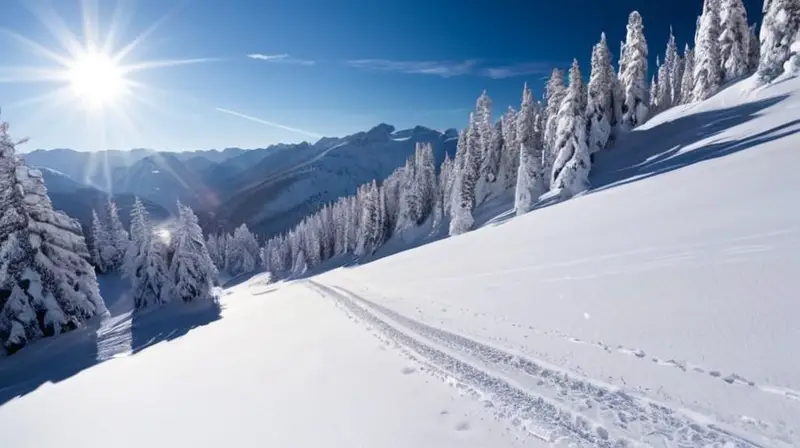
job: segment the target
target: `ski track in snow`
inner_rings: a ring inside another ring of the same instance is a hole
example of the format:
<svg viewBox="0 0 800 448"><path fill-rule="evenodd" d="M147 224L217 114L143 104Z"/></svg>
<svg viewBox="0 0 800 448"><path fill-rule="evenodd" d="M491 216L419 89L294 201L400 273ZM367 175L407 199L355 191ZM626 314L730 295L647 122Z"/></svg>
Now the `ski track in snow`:
<svg viewBox="0 0 800 448"><path fill-rule="evenodd" d="M305 284L322 296L333 300L358 322L362 322L376 331L382 340L389 339L404 353L424 366L425 370L463 391L480 399L500 417L508 420L515 426L544 441L560 445L572 443L578 446L626 446L643 444L726 447L757 447L762 445L721 427L711 418L688 411L675 409L650 399L633 395L617 387L574 375L540 361L535 361L413 320L337 286L328 286L306 279Z"/></svg>
<svg viewBox="0 0 800 448"><path fill-rule="evenodd" d="M517 323L502 317L491 316L484 313L479 313L460 305L459 310L467 314L479 315L483 318L493 319L509 326L529 331L534 334L561 339L576 344L596 348L608 354L620 354L656 364L660 366L679 369L684 372L711 376L732 385L747 386L765 393L776 395L789 400L800 401L800 391L782 387L776 387L757 383L735 372L724 373L723 370L692 361L675 359L671 357L656 356L639 348L629 346L608 344L602 341L595 341L582 339L557 330L547 330L529 325ZM443 308L449 304L442 303Z"/></svg>

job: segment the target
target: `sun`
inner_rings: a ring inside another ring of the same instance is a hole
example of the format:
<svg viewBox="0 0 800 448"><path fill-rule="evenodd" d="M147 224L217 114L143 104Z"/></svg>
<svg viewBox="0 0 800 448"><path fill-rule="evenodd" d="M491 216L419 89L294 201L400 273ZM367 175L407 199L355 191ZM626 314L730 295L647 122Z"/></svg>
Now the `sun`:
<svg viewBox="0 0 800 448"><path fill-rule="evenodd" d="M126 92L126 81L123 69L117 65L111 57L93 49L89 49L76 57L67 68L67 76L69 84L73 93L87 108L96 109L114 105Z"/></svg>

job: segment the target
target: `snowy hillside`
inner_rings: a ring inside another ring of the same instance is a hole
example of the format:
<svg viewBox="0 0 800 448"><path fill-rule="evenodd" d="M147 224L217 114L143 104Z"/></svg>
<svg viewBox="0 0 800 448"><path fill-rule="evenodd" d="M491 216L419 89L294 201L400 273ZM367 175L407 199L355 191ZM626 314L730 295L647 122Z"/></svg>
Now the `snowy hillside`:
<svg viewBox="0 0 800 448"><path fill-rule="evenodd" d="M474 387L498 392L495 404L545 434L568 434L577 441L596 443L598 433L612 440L644 440L653 444L729 440L743 446L790 446L800 443L800 364L794 345L800 336L795 276L800 262L800 210L797 206L800 132L800 79L791 79L751 93L749 80L736 84L704 103L677 108L656 117L599 157L593 179L596 188L587 195L493 226L353 268L340 269L313 279L312 287L330 299L352 301L392 325L451 350L460 351L493 378L465 375L460 378ZM554 408L565 415L564 421L543 418L517 401L517 396L497 390L496 377L514 382L514 392L558 400ZM564 380L549 380L556 371Z"/></svg>
<svg viewBox="0 0 800 448"><path fill-rule="evenodd" d="M659 115L597 157L590 193L510 220L503 214L478 230L368 263L273 285L266 274L236 280L223 293L221 310L210 304L133 315L122 285L104 278L103 290L111 315L87 329L29 346L10 362L0 362L0 429L8 446L31 447L61 445L137 447L147 445L330 446L688 446L786 447L800 444L800 362L795 346L800 334L795 277L800 261L800 179L794 174L800 166L800 79L790 79L753 92L748 80L735 84L704 103L676 108ZM91 434L66 430L92 421Z"/></svg>
<svg viewBox="0 0 800 448"><path fill-rule="evenodd" d="M452 157L455 151L455 141L450 135L419 126L412 129L396 132L393 126L382 124L366 132L362 132L339 139L324 139L314 145L302 146L266 157L258 167L240 174L241 179L253 179L239 181L240 188L230 190L218 212L220 219L235 225L244 221L251 228L267 236L284 231L296 224L305 216L317 210L324 204L354 193L359 186L374 179L383 180L404 163L414 153L417 142L429 142L433 144L436 166L440 165L447 151Z"/></svg>

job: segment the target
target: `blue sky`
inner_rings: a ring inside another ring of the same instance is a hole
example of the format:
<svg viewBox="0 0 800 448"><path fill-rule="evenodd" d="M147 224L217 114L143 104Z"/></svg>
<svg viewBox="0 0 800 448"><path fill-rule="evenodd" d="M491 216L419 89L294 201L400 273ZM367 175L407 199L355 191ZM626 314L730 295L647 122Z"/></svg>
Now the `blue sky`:
<svg viewBox="0 0 800 448"><path fill-rule="evenodd" d="M22 151L40 148L67 147L83 150L142 147L166 150L210 149L233 146L253 148L280 142L314 140L316 135L346 135L385 122L404 128L419 124L435 128L461 127L481 90L487 89L498 112L518 103L524 82L529 82L540 95L545 76L556 66L566 68L577 57L587 75L591 48L604 30L614 53L618 53L629 11L636 9L642 13L653 65L656 55L663 52L671 24L681 47L693 37L696 17L701 12L702 0L578 0L571 2L516 0L481 2L477 0L318 0L124 0L118 4L116 0L5 0L1 17L0 104L15 136L32 138ZM27 70L58 67L19 39L20 35L60 55L69 55L62 44L67 31L84 43L88 30L95 30L100 42L114 28L118 50L142 35L137 46L122 60L125 65L158 61L158 67L127 75L140 86L132 97L110 109L88 113L75 106L75 101L31 101L64 86L56 82L37 82L26 78ZM760 21L761 0L745 0L750 22ZM185 62L173 66L162 61Z"/></svg>

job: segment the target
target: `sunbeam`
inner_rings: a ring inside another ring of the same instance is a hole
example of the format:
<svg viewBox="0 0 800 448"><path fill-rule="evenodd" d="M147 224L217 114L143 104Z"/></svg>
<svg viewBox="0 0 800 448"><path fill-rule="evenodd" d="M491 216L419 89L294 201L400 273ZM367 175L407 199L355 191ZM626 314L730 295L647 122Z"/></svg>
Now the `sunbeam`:
<svg viewBox="0 0 800 448"><path fill-rule="evenodd" d="M172 8L143 30L127 39L123 37L134 13L129 4L123 0L116 1L109 21L103 22L99 13L97 0L80 0L80 26L73 30L50 3L42 2L25 2L27 9L57 43L48 45L16 30L0 28L0 36L15 42L34 58L34 62L21 66L0 66L0 83L11 84L47 83L54 87L18 100L11 105L31 108L30 119L46 125L44 120L57 115L63 116L65 110L79 110L84 114L87 137L94 147L106 149L109 132L126 131L134 135L143 133L141 129L137 129L136 108L148 104L153 106L153 99L147 97L156 89L135 76L141 72L185 65L215 62L218 58L181 58L147 59L137 58L139 48L181 8L182 4ZM91 160L86 167L85 178L105 183L104 187L112 183L107 161Z"/></svg>

